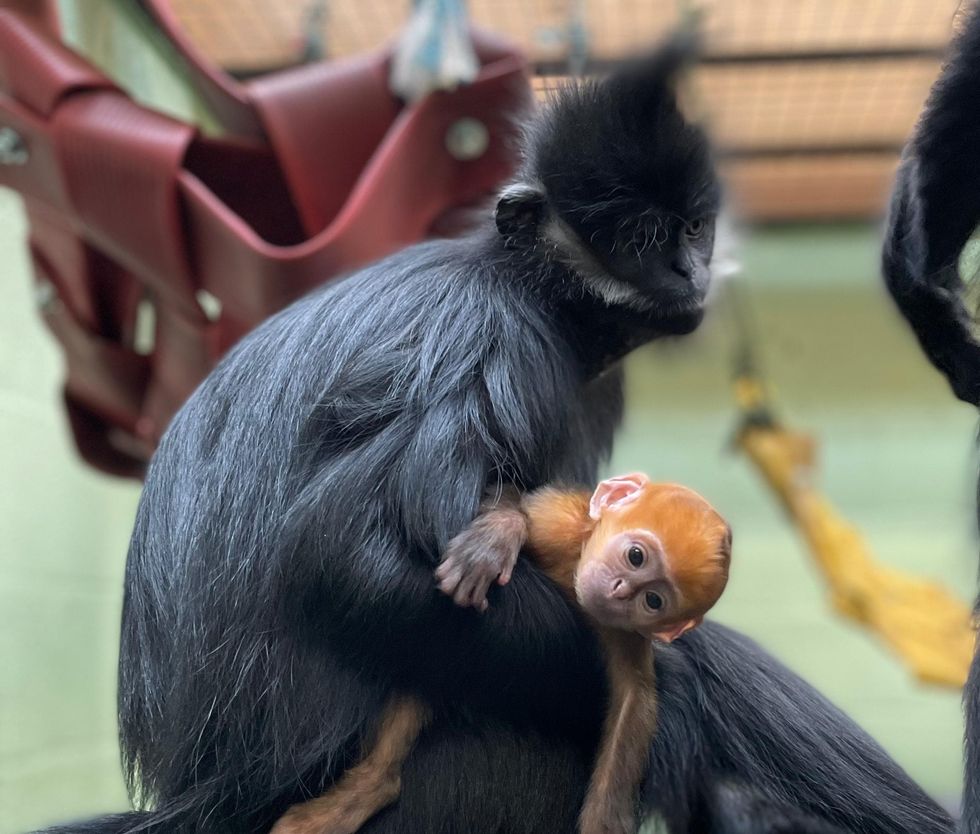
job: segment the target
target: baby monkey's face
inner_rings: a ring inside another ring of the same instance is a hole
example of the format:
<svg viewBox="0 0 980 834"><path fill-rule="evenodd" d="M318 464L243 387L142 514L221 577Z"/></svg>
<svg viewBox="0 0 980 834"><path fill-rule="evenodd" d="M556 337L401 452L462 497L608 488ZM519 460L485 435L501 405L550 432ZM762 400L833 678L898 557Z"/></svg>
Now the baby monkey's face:
<svg viewBox="0 0 980 834"><path fill-rule="evenodd" d="M706 612L717 602L727 582L731 548L731 529L709 503L695 492L675 484L654 484L641 475L630 475L601 483L593 498L592 515L598 524L585 544L576 577L576 593L581 606L601 624L667 642L700 623Z"/></svg>

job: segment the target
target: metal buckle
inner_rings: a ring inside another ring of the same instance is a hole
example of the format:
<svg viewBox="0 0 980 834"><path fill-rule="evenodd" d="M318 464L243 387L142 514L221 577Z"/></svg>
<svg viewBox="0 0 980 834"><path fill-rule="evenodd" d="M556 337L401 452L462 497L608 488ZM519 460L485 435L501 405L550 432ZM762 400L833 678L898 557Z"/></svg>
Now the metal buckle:
<svg viewBox="0 0 980 834"><path fill-rule="evenodd" d="M11 166L20 166L26 164L29 158L29 152L23 139L17 131L8 126L0 128L0 165Z"/></svg>

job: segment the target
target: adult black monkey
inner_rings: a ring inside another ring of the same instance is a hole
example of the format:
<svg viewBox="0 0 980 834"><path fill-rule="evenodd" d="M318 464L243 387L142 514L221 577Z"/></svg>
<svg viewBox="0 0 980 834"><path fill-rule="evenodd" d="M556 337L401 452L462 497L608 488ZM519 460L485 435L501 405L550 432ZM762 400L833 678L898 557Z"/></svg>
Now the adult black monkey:
<svg viewBox="0 0 980 834"><path fill-rule="evenodd" d="M973 405L980 403L980 346L975 335L975 312L966 310L963 285L958 272L958 257L980 222L980 114L976 102L980 91L980 6L973 10L940 77L933 86L915 133L905 150L893 194L883 254L883 269L886 283L899 308L913 328L927 357L945 374L956 396Z"/></svg>
<svg viewBox="0 0 980 834"><path fill-rule="evenodd" d="M898 306L914 330L927 357L945 375L958 399L980 406L980 342L977 337L977 310L968 309L957 263L962 250L980 224L980 12L980 6L974 6L954 46L950 59L933 87L915 133L906 148L895 185L883 253L883 271L887 285ZM980 654L975 654L964 698L966 721L966 752L962 831L980 834Z"/></svg>
<svg viewBox="0 0 980 834"><path fill-rule="evenodd" d="M694 329L702 317L718 192L705 138L678 113L670 83L684 52L676 42L656 57L562 96L529 133L523 176L501 196L495 222L463 239L416 246L299 302L249 336L203 384L168 430L149 472L129 555L120 668L121 736L133 792L154 810L102 819L71 831L263 832L290 803L317 794L351 763L388 694L399 687L417 691L436 709L436 720L406 765L400 801L364 826L373 833L568 834L574 831L602 711L601 675L593 640L556 590L522 560L507 588L495 589L486 615L462 609L436 590L432 574L444 544L474 516L487 487L511 482L526 490L555 480L593 482L622 411L618 359L641 342ZM950 820L852 723L752 644L720 627L710 625L658 654L661 728L651 758L647 807L661 812L673 832L927 834L950 830Z"/></svg>

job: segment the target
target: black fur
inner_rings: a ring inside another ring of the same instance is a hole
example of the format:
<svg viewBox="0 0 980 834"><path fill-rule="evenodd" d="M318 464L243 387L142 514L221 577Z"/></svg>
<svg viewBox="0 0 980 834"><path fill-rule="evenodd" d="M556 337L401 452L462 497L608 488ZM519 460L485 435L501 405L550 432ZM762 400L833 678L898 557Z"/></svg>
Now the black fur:
<svg viewBox="0 0 980 834"><path fill-rule="evenodd" d="M657 647L661 715L646 788L649 807L659 810L673 832L710 832L714 834L780 834L784 832L878 834L952 831L952 821L865 733L812 688L746 638L717 624L706 623L669 647Z"/></svg>
<svg viewBox="0 0 980 834"><path fill-rule="evenodd" d="M932 89L915 134L906 147L894 190L883 254L883 271L888 289L915 332L927 357L945 374L957 397L972 404L980 404L980 347L972 330L973 314L964 304L962 283L957 271L957 260L968 239L980 223L980 99L980 10L974 10L942 73Z"/></svg>
<svg viewBox="0 0 980 834"><path fill-rule="evenodd" d="M946 377L956 397L968 403L980 406L980 344L977 340L976 313L965 304L965 288L958 271L958 259L963 248L980 223L980 11L980 6L973 9L944 69L934 85L916 131L907 146L894 190L883 252L883 272L888 289L917 336L924 353ZM966 725L965 774L961 831L980 834L980 653L974 657L964 695Z"/></svg>
<svg viewBox="0 0 980 834"><path fill-rule="evenodd" d="M650 57L630 63L610 79L586 81L564 89L529 128L519 182L506 190L497 208L497 226L512 246L572 267L578 283L616 300L615 328L622 330L624 308L654 313L655 330L662 330L665 314L673 316L673 332L686 332L699 324L710 275L709 270L720 191L705 133L684 118L677 105L673 82L694 43L684 32ZM632 331L614 347L627 349L653 337L640 315L626 322ZM592 348L588 361L603 365L619 356Z"/></svg>
<svg viewBox="0 0 980 834"><path fill-rule="evenodd" d="M525 178L541 180L556 210L591 231L610 232L601 222L589 223L590 218L618 214L618 220L656 213L659 217L683 222L717 213L720 187L714 173L709 145L702 131L684 118L676 105L672 89L666 84L650 84L651 68L643 63L632 66L610 81L587 81L565 90L532 132ZM610 143L610 137L648 135L654 141ZM662 67L659 60L653 71L654 77L673 74L673 66Z"/></svg>
<svg viewBox="0 0 980 834"><path fill-rule="evenodd" d="M622 412L621 375L606 365L644 340L692 329L701 319L700 303L636 283L627 304L609 303L609 291L627 280L614 271L588 284L532 213L532 228L501 236L492 222L465 239L417 246L306 298L263 325L227 357L176 417L150 467L129 554L120 664L121 741L134 798L153 812L104 821L106 832L263 833L290 803L318 794L352 762L384 699L396 688L416 690L436 709L436 719L407 764L401 799L366 825L364 834L572 834L589 773L603 707L603 677L593 637L552 585L522 559L509 586L493 590L488 614L459 608L436 590L432 574L444 544L472 518L486 489L509 483L528 490L554 480L594 484ZM755 646L722 628L709 625L657 654L663 708L648 781L647 806L662 812L673 832L828 832L830 824L864 834L928 834L950 830L950 820L853 724ZM703 138L678 120L663 77L654 75L646 119L597 120L609 135L580 134L588 147L629 161L643 148L670 165L623 186L658 219L713 211L709 158L687 152ZM583 172L555 167L538 197L549 212L590 214L586 206L558 205ZM566 131L533 133L529 165L553 143L580 165L572 121ZM596 214L622 228L643 223L596 181ZM627 116L636 77L593 92ZM657 195L683 195L686 187L696 192L687 207ZM590 97L568 94L567 107L588 109ZM509 202L501 220L527 224ZM668 248L682 246L676 224ZM600 254L595 240L574 243Z"/></svg>

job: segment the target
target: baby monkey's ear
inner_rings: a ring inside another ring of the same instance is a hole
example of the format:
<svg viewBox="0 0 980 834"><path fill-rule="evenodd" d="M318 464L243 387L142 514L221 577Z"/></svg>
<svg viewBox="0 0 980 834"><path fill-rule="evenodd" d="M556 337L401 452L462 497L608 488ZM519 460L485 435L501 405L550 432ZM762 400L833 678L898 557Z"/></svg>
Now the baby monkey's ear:
<svg viewBox="0 0 980 834"><path fill-rule="evenodd" d="M725 532L722 540L720 556L721 556L726 567L726 569L731 559L733 540L731 525L725 524Z"/></svg>
<svg viewBox="0 0 980 834"><path fill-rule="evenodd" d="M662 642L669 643L681 636L683 634L699 625L703 622L703 617L698 617L683 622L671 628L660 631L654 633L654 637Z"/></svg>
<svg viewBox="0 0 980 834"><path fill-rule="evenodd" d="M599 483L590 500L590 517L594 520L598 520L606 509L617 509L635 501L640 495L643 489L649 482L647 476L641 473L634 473L607 479Z"/></svg>

